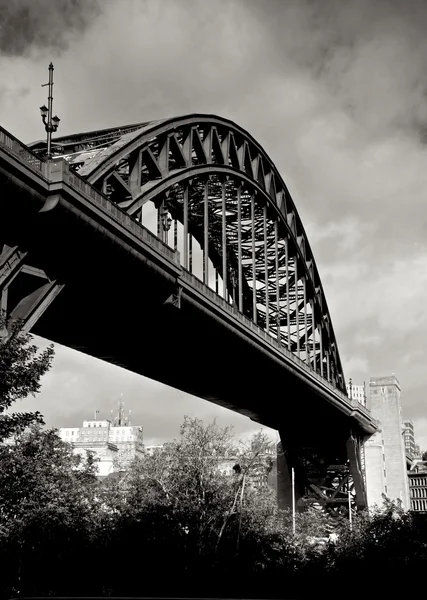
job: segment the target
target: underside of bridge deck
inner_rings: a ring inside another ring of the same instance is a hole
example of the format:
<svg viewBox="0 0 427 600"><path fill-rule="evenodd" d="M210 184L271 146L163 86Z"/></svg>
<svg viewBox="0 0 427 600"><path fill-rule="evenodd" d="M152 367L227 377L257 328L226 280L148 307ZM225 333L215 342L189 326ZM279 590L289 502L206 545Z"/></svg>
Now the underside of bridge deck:
<svg viewBox="0 0 427 600"><path fill-rule="evenodd" d="M9 314L24 299L32 296L39 273L45 273L46 283L53 282L62 289L48 307L33 320L32 332L55 342L75 349L239 412L265 425L280 430L284 452L279 458L279 495L284 506L290 503L289 473L291 465L296 472L298 507L304 507L306 498L330 498L323 503L329 508L346 507L346 486L349 474L347 444L351 430L349 420L291 373L271 360L265 352L240 336L236 336L231 328L199 307L197 301L184 291L178 307L167 301L177 291L174 277L163 275L150 260L142 261L101 232L97 232L81 219L64 210L21 219L9 218L8 223L20 223L19 229L2 230L2 241L10 250L17 246L26 268L8 286ZM340 490L335 494L338 476Z"/></svg>

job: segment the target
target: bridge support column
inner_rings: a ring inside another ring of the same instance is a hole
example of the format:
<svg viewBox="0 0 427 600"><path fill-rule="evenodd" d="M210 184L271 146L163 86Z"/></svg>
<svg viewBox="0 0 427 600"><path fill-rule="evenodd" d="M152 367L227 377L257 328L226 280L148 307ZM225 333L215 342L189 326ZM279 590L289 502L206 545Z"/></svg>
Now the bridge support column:
<svg viewBox="0 0 427 600"><path fill-rule="evenodd" d="M302 511L306 507L313 505L324 509L333 514L348 514L349 500L353 509L362 509L366 507L366 494L360 459L360 443L354 434L346 435L342 432L331 436L325 432L323 436L307 436L307 441L297 439L281 431L281 442L278 447L277 458L277 492L279 509L290 509L292 505L292 495L291 472L293 467L295 472L295 493L296 511Z"/></svg>
<svg viewBox="0 0 427 600"><path fill-rule="evenodd" d="M290 509L292 506L292 467L295 471L295 495L296 509L301 511L301 490L299 484L298 486L299 480L296 474L301 471L292 459L294 458L291 452L284 450L281 442L279 442L277 450L277 489L278 507L282 510Z"/></svg>
<svg viewBox="0 0 427 600"><path fill-rule="evenodd" d="M367 496L365 484L365 479L363 475L361 455L362 448L361 443L355 436L350 435L346 444L349 463L349 472L354 485L355 495L355 504L358 509L363 509L367 507Z"/></svg>
<svg viewBox="0 0 427 600"><path fill-rule="evenodd" d="M17 247L11 247L4 244L0 257L0 308L6 319L6 326L0 332L0 343L7 341L9 337L14 323L19 320L22 325L21 330L27 334L62 289L63 285L49 279L45 272L26 264L27 252L20 251Z"/></svg>

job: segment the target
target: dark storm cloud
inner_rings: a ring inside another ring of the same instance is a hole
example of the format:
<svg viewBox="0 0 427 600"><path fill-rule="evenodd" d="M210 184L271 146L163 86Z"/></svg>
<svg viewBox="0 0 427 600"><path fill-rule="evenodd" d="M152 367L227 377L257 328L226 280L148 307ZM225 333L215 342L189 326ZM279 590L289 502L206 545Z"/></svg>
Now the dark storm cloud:
<svg viewBox="0 0 427 600"><path fill-rule="evenodd" d="M0 0L0 54L11 57L24 56L30 54L32 50L43 50L50 49L59 53L67 49L70 39L77 35L81 35L101 13L101 3L97 0Z"/></svg>
<svg viewBox="0 0 427 600"><path fill-rule="evenodd" d="M411 128L419 134L427 122L427 41L425 34L427 23L427 2L422 0L287 0L239 0L257 19L261 28L267 33L266 38L270 68L283 69L283 62L290 62L296 68L309 71L313 77L320 80L336 97L348 114L371 128L370 134L384 133L384 127ZM400 102L400 94L406 90L408 98L403 110L398 110L395 95Z"/></svg>
<svg viewBox="0 0 427 600"><path fill-rule="evenodd" d="M281 73L287 75L289 95L301 94L301 102L307 89L316 99L305 110L305 121L297 119L291 124L300 146L296 162L292 158L286 167L298 181L302 194L310 199L314 187L322 188L322 201L310 206L311 218L316 212L322 220L344 221L353 215L365 223L374 223L376 231L365 237L363 248L372 256L374 244L376 256L383 258L392 250L397 254L412 254L413 248L408 243L408 231L427 248L424 193L420 193L426 182L424 174L426 157L425 133L427 121L427 3L423 0L322 0L264 0L240 0L257 19L265 35L264 66L277 76ZM411 211L404 210L400 199L411 197ZM306 82L301 92L293 90L294 80ZM338 189L343 191L342 201L336 202ZM302 177L302 168L311 173L309 177ZM334 248L329 244L329 251L331 260Z"/></svg>

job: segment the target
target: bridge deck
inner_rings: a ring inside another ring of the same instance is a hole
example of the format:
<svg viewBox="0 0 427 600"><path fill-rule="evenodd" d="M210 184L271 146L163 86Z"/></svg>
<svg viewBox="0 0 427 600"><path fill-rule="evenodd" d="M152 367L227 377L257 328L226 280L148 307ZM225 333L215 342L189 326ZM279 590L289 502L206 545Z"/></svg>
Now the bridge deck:
<svg viewBox="0 0 427 600"><path fill-rule="evenodd" d="M366 435L373 433L377 427L369 412L356 401L350 399L323 378L180 265L177 253L69 169L68 165L63 159L48 164L40 160L10 134L0 129L0 162L1 208L7 228L1 226L0 241L29 249L35 266L41 267L66 286L33 329L35 333L193 394L239 411L268 426L276 428L279 421L293 427L296 419L304 419L310 410L310 421L324 433L344 420ZM180 309L164 303L179 287L182 291Z"/></svg>

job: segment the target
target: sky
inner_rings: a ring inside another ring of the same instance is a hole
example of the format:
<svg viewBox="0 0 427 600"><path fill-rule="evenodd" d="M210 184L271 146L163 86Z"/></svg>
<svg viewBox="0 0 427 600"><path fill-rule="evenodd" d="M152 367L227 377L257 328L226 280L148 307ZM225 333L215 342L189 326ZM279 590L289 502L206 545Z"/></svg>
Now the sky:
<svg viewBox="0 0 427 600"><path fill-rule="evenodd" d="M427 450L426 370L427 338L427 314L424 294L427 289L427 213L424 207L427 185L427 3L423 0L94 0L0 0L0 124L25 143L45 137L38 109L46 100L47 66L51 60L55 65L54 112L61 117L60 135L195 112L213 113L232 120L250 132L273 159L289 188L311 244L329 306L346 378L358 383L394 372L401 383L404 417L413 419L418 442ZM106 417L122 395L126 409L132 409L133 422L144 427L146 443L159 443L176 436L184 414L235 426L236 435L247 436L259 429L249 419L58 345L54 363L37 398L23 401L22 408L38 408L51 426L77 426L97 410Z"/></svg>

